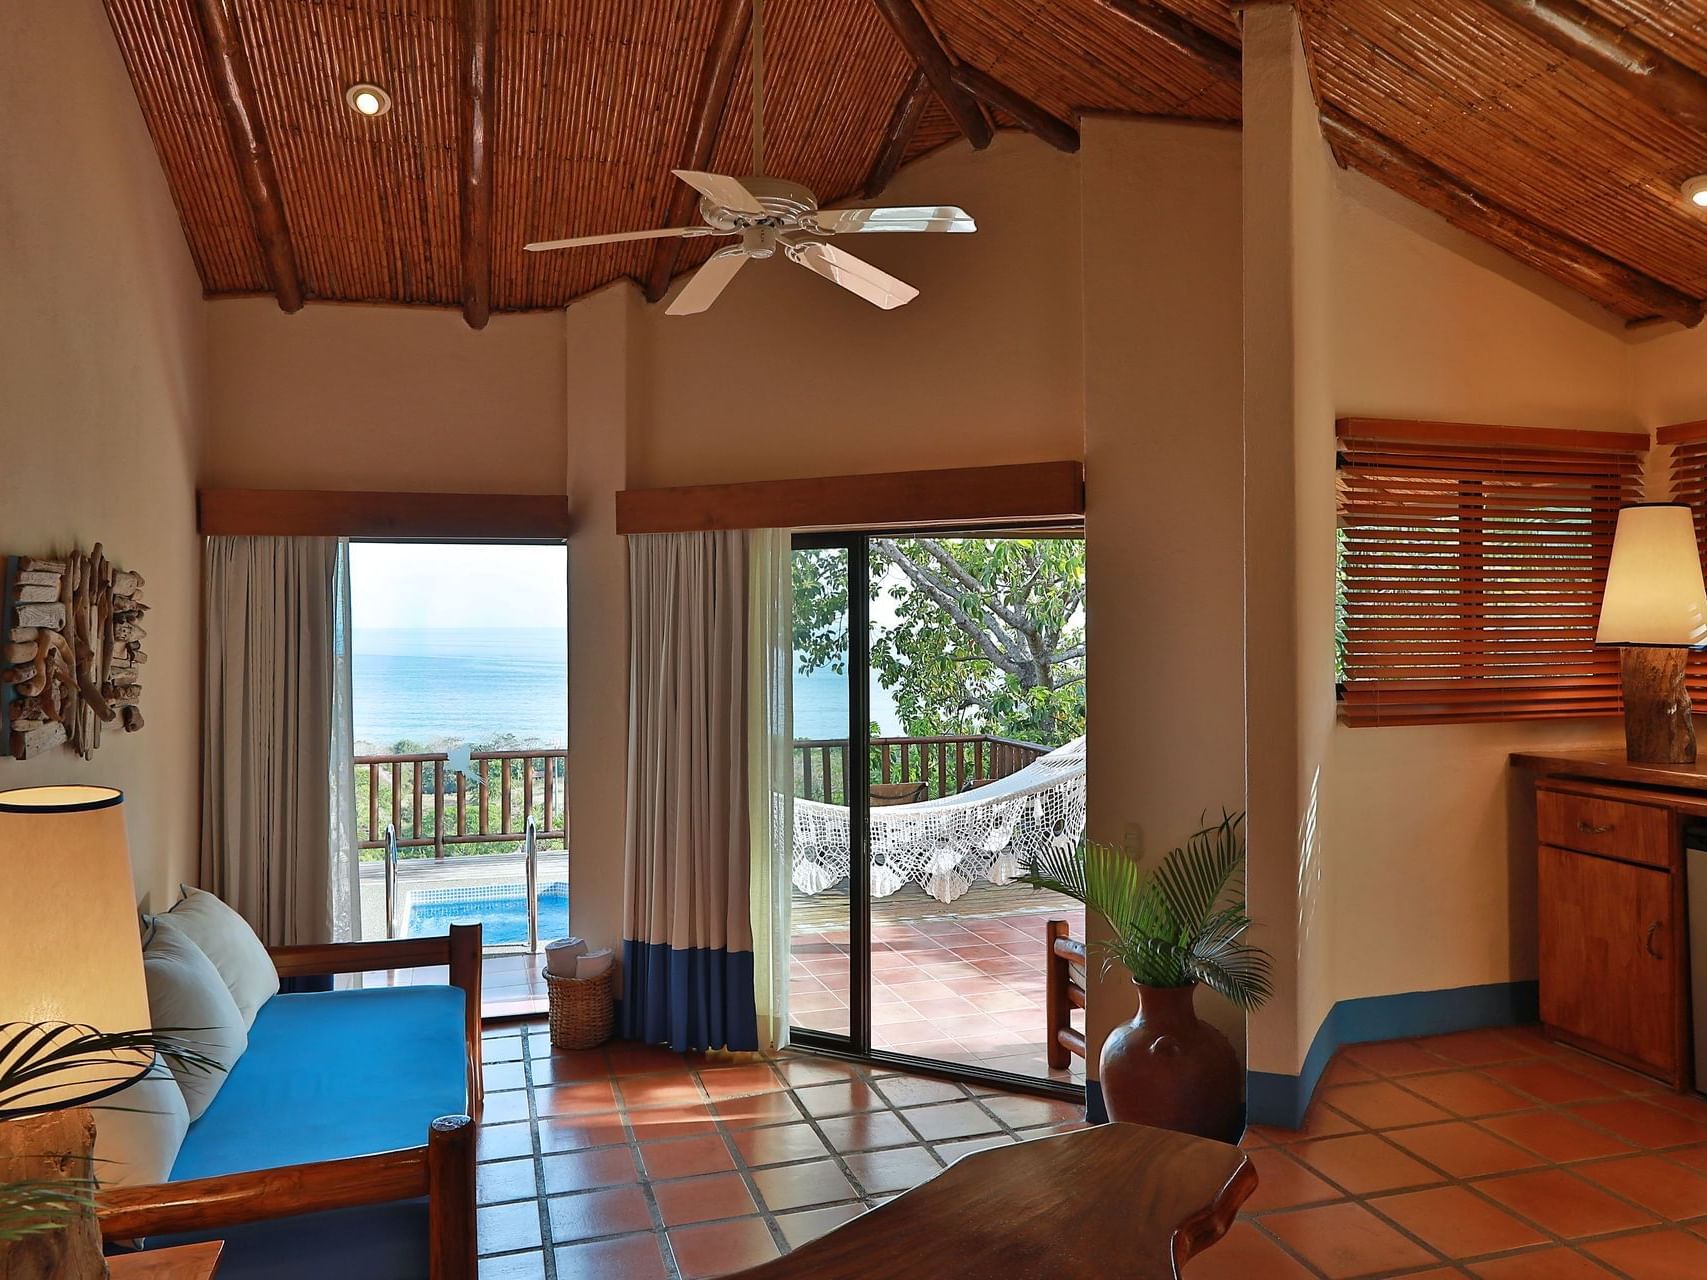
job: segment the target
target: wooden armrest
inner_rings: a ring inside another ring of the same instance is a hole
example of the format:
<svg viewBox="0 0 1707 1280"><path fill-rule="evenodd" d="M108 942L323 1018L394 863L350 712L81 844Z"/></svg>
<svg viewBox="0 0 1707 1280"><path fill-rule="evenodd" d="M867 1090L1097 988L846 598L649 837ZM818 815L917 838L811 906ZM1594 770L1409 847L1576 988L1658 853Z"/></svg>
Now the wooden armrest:
<svg viewBox="0 0 1707 1280"><path fill-rule="evenodd" d="M317 975L354 973L390 969L449 965L451 958L451 944L448 936L382 941L312 944L269 948L269 953L281 978Z"/></svg>
<svg viewBox="0 0 1707 1280"><path fill-rule="evenodd" d="M469 1116L438 1117L429 1127L426 1145L370 1155L148 1186L108 1188L99 1193L97 1213L104 1240L127 1240L154 1234L221 1230L244 1223L428 1196L432 1258L432 1280L475 1280L475 1124Z"/></svg>

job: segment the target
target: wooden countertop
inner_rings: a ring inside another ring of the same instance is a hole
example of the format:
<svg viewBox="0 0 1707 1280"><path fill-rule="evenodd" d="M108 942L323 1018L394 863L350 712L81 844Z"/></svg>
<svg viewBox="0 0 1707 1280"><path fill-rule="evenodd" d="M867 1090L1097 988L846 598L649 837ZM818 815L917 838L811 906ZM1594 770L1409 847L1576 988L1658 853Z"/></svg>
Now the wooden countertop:
<svg viewBox="0 0 1707 1280"><path fill-rule="evenodd" d="M1604 749L1515 752L1509 757L1513 766L1543 774L1610 781L1633 785L1658 787L1707 795L1707 760L1692 764L1647 764L1628 761L1622 748Z"/></svg>

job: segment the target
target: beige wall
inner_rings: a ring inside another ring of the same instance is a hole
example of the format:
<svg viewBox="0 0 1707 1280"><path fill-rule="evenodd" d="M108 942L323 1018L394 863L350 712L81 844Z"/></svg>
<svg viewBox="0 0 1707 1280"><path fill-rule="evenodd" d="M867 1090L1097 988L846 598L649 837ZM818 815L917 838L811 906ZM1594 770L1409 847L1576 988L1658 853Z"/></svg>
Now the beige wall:
<svg viewBox="0 0 1707 1280"><path fill-rule="evenodd" d="M1240 386L1239 133L1224 128L1088 117L1078 158L1087 484L1089 835L1154 859L1195 830L1202 815L1244 808ZM1136 1004L1130 984L1118 972L1096 982L1094 965L1089 1033L1092 1076L1103 1037ZM1244 1050L1243 1016L1225 1003L1200 994L1199 1005Z"/></svg>
<svg viewBox="0 0 1707 1280"><path fill-rule="evenodd" d="M670 317L651 306L640 316L641 404L631 443L631 484L640 487L1047 460L1083 456L1083 403L1077 277L1079 223L1074 160L1023 135L1002 134L986 153L950 147L907 168L883 195L884 203L958 202L980 221L973 235L864 235L845 242L847 247L920 288L917 300L887 314L782 259L748 264L711 311L695 317Z"/></svg>
<svg viewBox="0 0 1707 1280"><path fill-rule="evenodd" d="M61 749L30 763L0 760L0 787L68 782L114 785L127 792L127 822L138 894L168 906L179 879L194 876L198 840L199 556L194 530L194 470L202 419L203 303L176 215L100 4L93 0L0 7L0 299L0 554L48 554L101 541L112 560L147 577L150 612L144 731L108 734L87 763Z"/></svg>
<svg viewBox="0 0 1707 1280"><path fill-rule="evenodd" d="M563 312L494 315L484 331L470 330L458 311L312 304L297 314L284 314L271 299L224 299L208 304L208 428L204 442L201 479L203 486L464 492L560 493L565 472L565 317Z"/></svg>

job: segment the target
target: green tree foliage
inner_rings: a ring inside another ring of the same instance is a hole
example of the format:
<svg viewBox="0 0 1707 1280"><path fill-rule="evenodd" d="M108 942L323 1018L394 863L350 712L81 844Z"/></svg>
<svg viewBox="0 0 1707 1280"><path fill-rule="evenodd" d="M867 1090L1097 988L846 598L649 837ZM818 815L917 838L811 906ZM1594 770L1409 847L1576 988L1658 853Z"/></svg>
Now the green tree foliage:
<svg viewBox="0 0 1707 1280"><path fill-rule="evenodd" d="M1055 538L876 538L871 543L873 601L886 590L894 603L895 621L873 627L871 661L882 686L893 695L907 735L987 734L1057 745L1085 732L1084 547L1082 540ZM847 670L846 556L832 549L794 556L795 647L800 670Z"/></svg>

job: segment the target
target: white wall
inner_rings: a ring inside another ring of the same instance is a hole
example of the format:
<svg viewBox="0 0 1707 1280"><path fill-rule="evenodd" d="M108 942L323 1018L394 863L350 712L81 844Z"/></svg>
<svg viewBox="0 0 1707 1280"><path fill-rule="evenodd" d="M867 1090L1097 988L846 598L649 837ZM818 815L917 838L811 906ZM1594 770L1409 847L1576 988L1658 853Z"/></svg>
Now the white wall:
<svg viewBox="0 0 1707 1280"><path fill-rule="evenodd" d="M202 422L203 301L176 214L101 5L94 0L0 6L0 315L0 554L52 554L101 541L110 560L144 574L151 611L141 733L106 732L93 759L84 762L62 748L29 763L0 758L0 787L75 782L123 788L137 893L164 908L196 868L199 819L199 549L195 531L194 476Z"/></svg>

